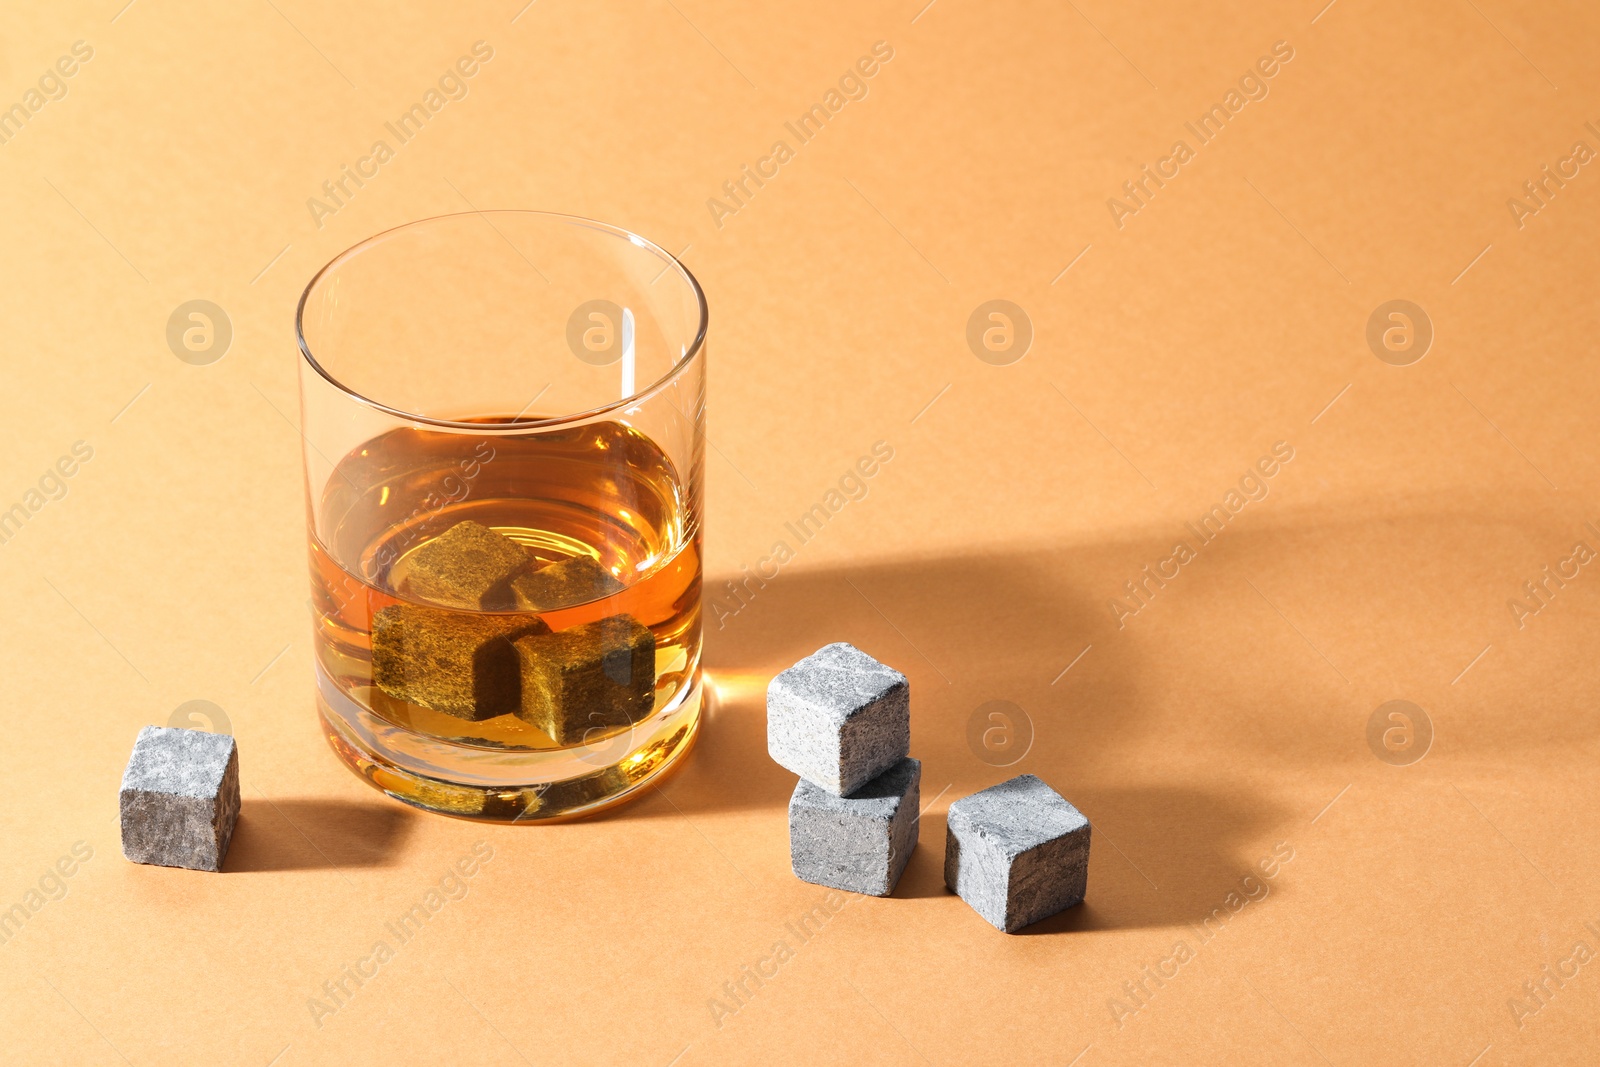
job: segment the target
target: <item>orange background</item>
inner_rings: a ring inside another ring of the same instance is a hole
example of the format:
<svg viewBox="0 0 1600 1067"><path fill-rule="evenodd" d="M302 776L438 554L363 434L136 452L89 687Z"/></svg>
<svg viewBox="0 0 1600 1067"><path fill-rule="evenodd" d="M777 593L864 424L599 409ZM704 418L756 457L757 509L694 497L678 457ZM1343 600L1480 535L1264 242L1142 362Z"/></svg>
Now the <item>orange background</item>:
<svg viewBox="0 0 1600 1067"><path fill-rule="evenodd" d="M1520 221L1506 203L1600 126L1596 9L1504 3L1115 5L1107 2L751 5L695 0L600 6L545 0L409 5L107 0L13 8L0 47L0 105L18 101L80 39L94 53L0 150L7 242L0 282L10 376L0 402L0 508L19 502L78 440L94 452L0 549L8 722L2 907L40 903L0 948L0 1018L16 1062L311 1064L395 1056L447 1063L1387 1063L1474 1064L1593 1062L1600 963L1570 964L1575 941L1600 955L1594 705L1600 577L1587 565L1521 620L1507 604L1582 541L1600 549L1593 358L1600 177L1590 164ZM715 703L682 773L615 814L569 825L503 828L426 816L383 798L339 766L314 728L292 308L308 276L341 249L398 222L475 207L532 207L599 217L683 251L712 304L708 539L713 586L755 562L879 440L895 455L770 584L706 641ZM765 758L762 694L770 674L832 640L849 640L909 674L926 812L919 847L893 899L853 898L806 942L786 929L828 895L789 874L785 806L794 779ZM942 888L943 814L951 800L1025 770L1044 777L1094 821L1088 902L1019 936L1003 937ZM117 848L116 787L136 730L194 699L219 705L240 742L245 805L224 876L129 865ZM480 39L495 55L429 125L319 228L305 204ZM1281 440L1294 459L1122 627L1108 605ZM329 1016L307 1007L480 842L492 852L453 900ZM167 348L168 315L193 298L225 308L234 336L223 359L191 366ZM1368 316L1394 298L1420 304L1435 334L1421 361L1390 366L1366 343ZM991 366L967 346L968 317L991 298L1024 308L1035 337L1019 362ZM1421 761L1392 766L1368 747L1368 718L1391 699L1420 706L1435 736ZM808 145L785 133L878 40L894 55ZM1208 145L1185 131L1281 40L1294 54ZM1106 202L1183 137L1195 154L1119 228ZM795 155L733 214L715 220L706 202L784 138ZM1035 736L1013 768L967 738L995 700ZM782 939L794 954L731 1015L711 1004ZM1124 991L1182 940L1193 956L1139 1002ZM1208 942L1196 927L1235 892L1255 894ZM93 856L59 881L45 873L79 841ZM1256 866L1277 847L1293 852L1267 881ZM1547 1004L1510 1009L1536 979Z"/></svg>

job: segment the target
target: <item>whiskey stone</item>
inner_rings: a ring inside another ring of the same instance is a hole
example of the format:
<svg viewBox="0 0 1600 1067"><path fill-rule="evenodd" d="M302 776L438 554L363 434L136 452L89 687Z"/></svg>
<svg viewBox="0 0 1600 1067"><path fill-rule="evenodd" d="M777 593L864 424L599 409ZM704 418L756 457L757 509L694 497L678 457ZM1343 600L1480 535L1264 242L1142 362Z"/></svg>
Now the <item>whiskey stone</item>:
<svg viewBox="0 0 1600 1067"><path fill-rule="evenodd" d="M655 642L651 631L629 615L621 614L553 633L522 637L514 642L521 673L521 701L517 716L549 735L559 745L584 743L594 731L603 732L642 721L653 708L655 679Z"/></svg>
<svg viewBox="0 0 1600 1067"><path fill-rule="evenodd" d="M1091 827L1086 817L1035 775L1022 775L954 802L948 810L945 883L995 928L1011 933L1081 902L1085 896Z"/></svg>
<svg viewBox="0 0 1600 1067"><path fill-rule="evenodd" d="M776 676L768 686L767 698L769 755L781 766L838 796L850 794L909 754L909 685L904 675L844 642L828 645Z"/></svg>
<svg viewBox="0 0 1600 1067"><path fill-rule="evenodd" d="M468 520L456 524L443 534L417 549L408 562L402 591L419 598L450 607L489 610L512 608L511 581L531 566L532 556L516 542L474 521Z"/></svg>
<svg viewBox="0 0 1600 1067"><path fill-rule="evenodd" d="M519 670L512 642L525 635L548 633L548 627L536 618L477 614L401 604L382 609L372 618L372 682L388 696L472 722L515 711L520 702Z"/></svg>
<svg viewBox="0 0 1600 1067"><path fill-rule="evenodd" d="M120 786L121 847L126 858L132 862L220 872L240 810L239 768L236 742L232 736L182 728L145 726L138 735Z"/></svg>
<svg viewBox="0 0 1600 1067"><path fill-rule="evenodd" d="M918 838L920 761L906 757L847 797L839 797L801 778L789 802L789 817L792 867L796 876L806 882L873 896L887 896L892 892L915 847Z"/></svg>
<svg viewBox="0 0 1600 1067"><path fill-rule="evenodd" d="M510 588L518 608L527 611L543 611L586 603L620 591L626 587L591 556L578 556L547 565L513 579Z"/></svg>

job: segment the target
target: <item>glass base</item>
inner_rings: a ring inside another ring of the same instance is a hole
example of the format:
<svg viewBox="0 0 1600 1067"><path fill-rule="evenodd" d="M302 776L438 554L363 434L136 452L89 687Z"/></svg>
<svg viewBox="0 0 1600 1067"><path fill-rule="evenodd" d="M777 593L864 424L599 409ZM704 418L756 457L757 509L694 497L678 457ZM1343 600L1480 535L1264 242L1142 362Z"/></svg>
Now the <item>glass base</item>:
<svg viewBox="0 0 1600 1067"><path fill-rule="evenodd" d="M670 703L628 731L577 749L537 751L489 749L439 740L393 725L347 697L318 669L318 704L324 735L340 760L362 778L394 799L432 812L485 821L530 822L576 818L614 807L670 771L691 748L698 733L704 682L698 672Z"/></svg>

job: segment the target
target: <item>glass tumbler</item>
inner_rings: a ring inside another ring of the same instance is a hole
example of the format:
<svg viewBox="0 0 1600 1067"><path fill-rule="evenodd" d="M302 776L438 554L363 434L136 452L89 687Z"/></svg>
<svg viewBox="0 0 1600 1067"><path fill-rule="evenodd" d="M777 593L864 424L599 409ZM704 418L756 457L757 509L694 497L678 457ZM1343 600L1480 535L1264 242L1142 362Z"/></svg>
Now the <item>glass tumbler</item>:
<svg viewBox="0 0 1600 1067"><path fill-rule="evenodd" d="M465 817L509 821L575 816L612 805L665 771L693 744L701 705L701 531L706 301L695 277L671 255L634 234L586 219L533 211L482 211L418 221L372 237L333 259L306 286L297 314L317 691L322 729L339 759L379 789L414 806Z"/></svg>

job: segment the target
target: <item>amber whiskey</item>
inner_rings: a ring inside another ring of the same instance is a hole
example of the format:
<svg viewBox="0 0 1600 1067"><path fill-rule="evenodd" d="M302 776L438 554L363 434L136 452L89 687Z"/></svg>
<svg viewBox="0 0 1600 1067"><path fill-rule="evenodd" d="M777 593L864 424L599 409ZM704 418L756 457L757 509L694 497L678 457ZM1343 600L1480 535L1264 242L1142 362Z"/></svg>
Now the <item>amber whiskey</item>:
<svg viewBox="0 0 1600 1067"><path fill-rule="evenodd" d="M682 475L656 443L621 421L605 421L552 432L515 434L397 428L367 442L338 461L315 510L311 542L316 658L324 723L334 748L352 767L401 800L456 814L513 820L579 813L603 806L644 782L692 738L698 716L701 630L699 516ZM472 647L454 660L424 644L408 664L412 685L384 677L387 631L397 621L440 619L450 634L535 635L511 648L494 645L495 669L476 703L468 680L426 672L473 670ZM606 688L620 661L628 700L585 709L593 687L574 686L540 698L577 707L534 707L536 693L518 693L513 651L521 651L526 682L560 676L557 668L584 655L589 634L624 634L626 657L605 659L604 675L588 672ZM514 595L509 584L457 589L434 573L458 541L475 551L492 538L490 565L517 571ZM464 704L439 697L440 692L469 692ZM380 669L374 670L374 626ZM486 419L487 431L508 420Z"/></svg>

